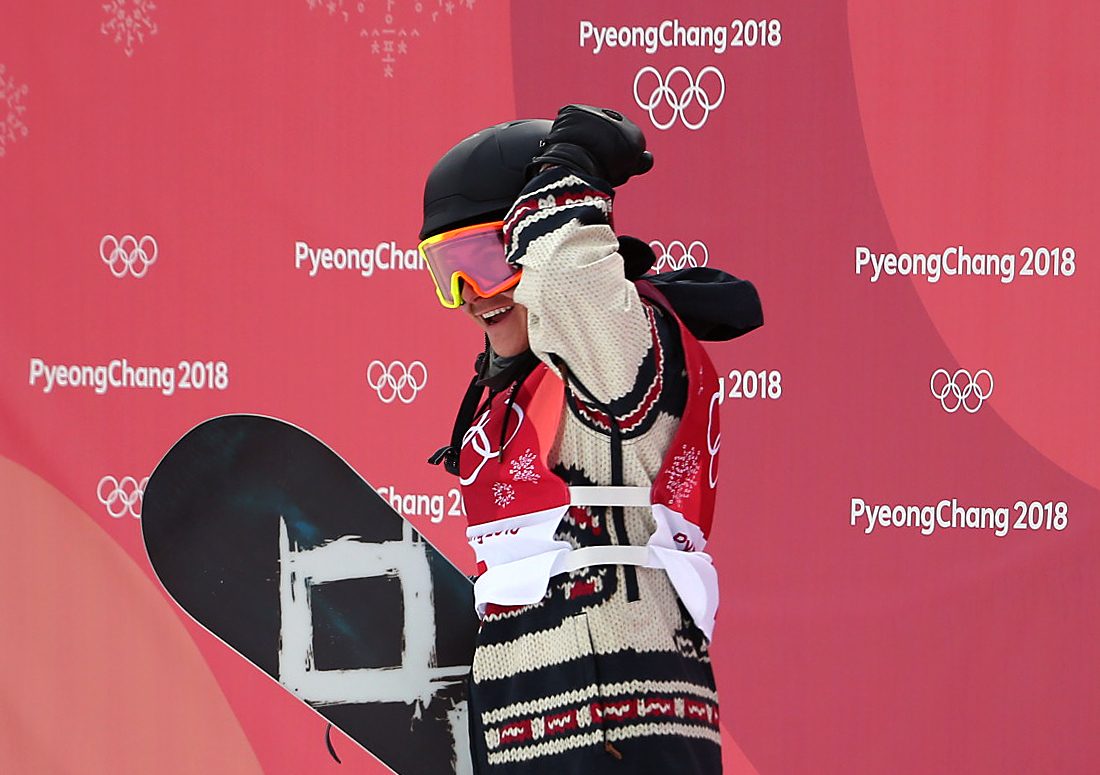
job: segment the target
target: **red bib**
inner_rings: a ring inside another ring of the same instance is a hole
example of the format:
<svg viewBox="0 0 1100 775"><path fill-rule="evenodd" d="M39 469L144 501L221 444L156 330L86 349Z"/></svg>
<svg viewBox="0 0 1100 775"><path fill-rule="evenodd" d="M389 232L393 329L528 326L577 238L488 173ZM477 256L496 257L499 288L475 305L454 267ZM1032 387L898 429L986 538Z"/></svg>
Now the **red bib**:
<svg viewBox="0 0 1100 775"><path fill-rule="evenodd" d="M540 364L517 389L509 407L509 392L499 393L463 436L459 470L469 525L473 526L568 504L570 499L566 483L550 471L545 459L555 439L564 404L563 382L544 364ZM720 436L718 404L721 398L715 369L701 344L686 329L659 294L646 282L638 281L639 294L665 309L678 324L688 376L688 392L685 411L653 485L651 502L663 504L697 527L705 542L713 517ZM504 451L500 450L501 437L504 441Z"/></svg>
<svg viewBox="0 0 1100 775"><path fill-rule="evenodd" d="M552 575L589 564L624 563L664 568L685 606L708 638L712 634L718 594L717 579L705 547L713 517L720 437L718 408L722 395L714 367L702 347L673 314L666 301L647 283L637 282L639 294L668 311L678 323L688 381L685 411L646 500L637 501L637 487L607 487L595 489L611 491L609 505L651 505L657 528L644 547L584 547L577 549L555 538L556 529L570 505L595 505L592 494L573 490L548 468L546 457L556 437L565 401L563 381L542 363L511 393L498 393L463 436L458 472L468 519L467 537L477 557L480 576L474 590L479 611L487 604L514 605L530 604L542 598Z"/></svg>

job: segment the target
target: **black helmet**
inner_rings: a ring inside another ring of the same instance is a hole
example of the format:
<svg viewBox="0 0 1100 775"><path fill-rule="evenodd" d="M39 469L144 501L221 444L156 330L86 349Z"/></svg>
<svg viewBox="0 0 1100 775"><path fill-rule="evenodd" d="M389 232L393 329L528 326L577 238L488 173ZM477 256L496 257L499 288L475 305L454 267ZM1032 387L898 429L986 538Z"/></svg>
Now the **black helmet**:
<svg viewBox="0 0 1100 775"><path fill-rule="evenodd" d="M454 146L435 164L427 178L424 194L424 219L420 234L420 239L481 220L501 219L525 186L525 168L538 152L540 143L550 131L552 121L539 119L525 119L498 124L471 135Z"/></svg>

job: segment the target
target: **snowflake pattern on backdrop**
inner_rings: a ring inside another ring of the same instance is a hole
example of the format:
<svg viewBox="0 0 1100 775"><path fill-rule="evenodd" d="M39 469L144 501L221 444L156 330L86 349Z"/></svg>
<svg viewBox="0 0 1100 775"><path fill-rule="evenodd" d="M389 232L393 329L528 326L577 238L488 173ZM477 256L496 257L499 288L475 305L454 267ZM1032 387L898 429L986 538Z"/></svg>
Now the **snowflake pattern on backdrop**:
<svg viewBox="0 0 1100 775"><path fill-rule="evenodd" d="M494 501L498 507L503 508L512 502L515 498L514 488L509 484L501 482L495 482L492 489Z"/></svg>
<svg viewBox="0 0 1100 775"><path fill-rule="evenodd" d="M156 35L158 28L150 15L157 9L153 0L110 0L102 4L102 8L108 18L101 26L101 34L111 37L116 44L122 44L127 57L133 57L135 42L144 44L146 36Z"/></svg>
<svg viewBox="0 0 1100 775"><path fill-rule="evenodd" d="M535 453L529 448L516 459L511 462L510 471L513 481L520 482L537 483L540 479L540 475L535 470L534 464L536 457Z"/></svg>
<svg viewBox="0 0 1100 775"><path fill-rule="evenodd" d="M681 450L673 460L669 471L668 486L672 505L678 507L686 500L690 498L695 488L700 465L700 455L698 449L684 444Z"/></svg>
<svg viewBox="0 0 1100 775"><path fill-rule="evenodd" d="M23 116L26 111L26 106L22 104L22 100L28 93L29 89L26 84L17 85L14 79L6 74L6 65L0 64L0 99L6 107L5 117L0 127L0 158L6 154L7 146L21 137L27 137L28 129L23 120Z"/></svg>
<svg viewBox="0 0 1100 775"><path fill-rule="evenodd" d="M359 37L369 39L372 55L380 58L384 78L393 78L397 57L407 54L409 44L412 40L420 37L423 24L428 21L434 24L443 16L453 16L457 7L462 6L472 11L476 0L464 0L457 2L450 0L376 0L368 15L368 3L363 0L306 0L310 10L327 11L328 15L359 27Z"/></svg>

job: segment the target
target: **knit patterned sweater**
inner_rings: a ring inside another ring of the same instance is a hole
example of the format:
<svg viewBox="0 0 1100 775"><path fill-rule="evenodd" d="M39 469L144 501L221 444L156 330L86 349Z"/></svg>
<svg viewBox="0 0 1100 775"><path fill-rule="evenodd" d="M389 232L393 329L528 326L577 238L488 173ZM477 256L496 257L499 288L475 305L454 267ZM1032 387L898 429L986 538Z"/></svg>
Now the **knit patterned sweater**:
<svg viewBox="0 0 1100 775"><path fill-rule="evenodd" d="M682 607L664 571L634 566L594 566L554 577L543 601L519 608L489 607L479 634L470 692L472 745L479 772L569 775L610 770L626 773L721 772L718 704L705 638ZM612 194L603 184L554 167L532 179L506 218L505 237L509 260L524 267L513 299L527 308L530 349L567 381L566 407L547 463L570 485L612 484L610 427L613 421L621 433L623 485L648 486L656 478L683 411L688 382L676 322L641 297L626 278L611 222ZM655 527L649 508L571 508L555 535L575 547L614 544L644 545Z"/></svg>

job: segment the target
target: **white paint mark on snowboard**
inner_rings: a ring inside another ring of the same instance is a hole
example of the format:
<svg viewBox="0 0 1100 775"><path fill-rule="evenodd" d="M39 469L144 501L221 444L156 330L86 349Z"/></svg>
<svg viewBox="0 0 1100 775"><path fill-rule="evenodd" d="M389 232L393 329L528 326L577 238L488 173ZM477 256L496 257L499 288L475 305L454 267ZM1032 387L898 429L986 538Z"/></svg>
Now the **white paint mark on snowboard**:
<svg viewBox="0 0 1100 775"><path fill-rule="evenodd" d="M402 540L377 543L365 542L358 536L346 536L306 550L290 542L285 519L280 518L279 529L281 622L279 656L279 682L311 705L399 702L427 706L437 691L466 679L470 666L437 667L435 649L436 635L431 573L424 541L415 539L410 524L404 523ZM379 668L317 669L313 649L313 622L310 587L338 581L381 577L396 578L401 587L404 621L398 636L402 638L401 664ZM467 742L467 709L464 700L448 711L447 717L455 744L456 774L473 772Z"/></svg>

